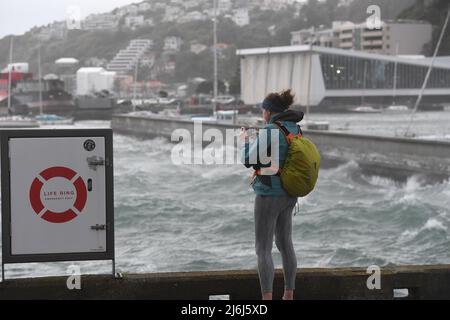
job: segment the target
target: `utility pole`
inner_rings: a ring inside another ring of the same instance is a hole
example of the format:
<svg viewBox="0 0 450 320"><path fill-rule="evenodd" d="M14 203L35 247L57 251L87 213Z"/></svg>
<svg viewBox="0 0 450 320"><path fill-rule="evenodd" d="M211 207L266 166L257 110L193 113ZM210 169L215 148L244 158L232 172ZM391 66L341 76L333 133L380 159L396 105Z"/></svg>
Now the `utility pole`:
<svg viewBox="0 0 450 320"><path fill-rule="evenodd" d="M213 29L214 33L213 40L214 44L213 54L214 52L214 70L213 91L213 116L217 115L216 114L217 108L218 85L218 70L217 49L217 0L214 0L214 15L213 22L214 20L214 25Z"/></svg>
<svg viewBox="0 0 450 320"><path fill-rule="evenodd" d="M38 69L39 93L39 101L40 113L42 116L43 112L42 93L43 88L42 87L42 83L41 78L42 80L41 63L41 46L39 43L38 52Z"/></svg>
<svg viewBox="0 0 450 320"><path fill-rule="evenodd" d="M14 38L15 37L11 36L10 45L10 52L9 59L10 63L9 68L8 87L8 114L11 115L11 108L12 82L12 70L13 56L13 52Z"/></svg>
<svg viewBox="0 0 450 320"><path fill-rule="evenodd" d="M137 79L138 75L139 59L137 59L135 69L134 81L134 85L133 98L134 102L132 103L133 107L133 112L137 111L136 110L136 106L137 92Z"/></svg>

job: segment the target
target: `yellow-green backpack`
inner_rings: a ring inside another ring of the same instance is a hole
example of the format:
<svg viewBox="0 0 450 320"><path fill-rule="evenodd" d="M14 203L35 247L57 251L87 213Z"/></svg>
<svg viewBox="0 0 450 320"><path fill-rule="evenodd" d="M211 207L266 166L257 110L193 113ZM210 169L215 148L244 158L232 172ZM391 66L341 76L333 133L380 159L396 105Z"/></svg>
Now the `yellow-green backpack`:
<svg viewBox="0 0 450 320"><path fill-rule="evenodd" d="M319 172L321 159L319 151L313 142L303 136L301 132L297 135L291 133L279 122L275 122L275 123L283 133L289 146L288 152L285 163L279 174L283 188L290 196L297 197L304 197L313 191L317 181Z"/></svg>

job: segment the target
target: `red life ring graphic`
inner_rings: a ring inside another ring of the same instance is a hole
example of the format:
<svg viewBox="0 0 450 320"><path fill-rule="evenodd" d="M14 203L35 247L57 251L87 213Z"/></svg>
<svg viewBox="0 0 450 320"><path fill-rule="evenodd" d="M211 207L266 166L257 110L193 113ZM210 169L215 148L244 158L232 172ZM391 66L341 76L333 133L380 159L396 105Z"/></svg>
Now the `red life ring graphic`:
<svg viewBox="0 0 450 320"><path fill-rule="evenodd" d="M81 213L85 206L87 201L87 190L83 179L79 177L73 181L73 180L77 175L77 173L71 169L64 167L51 167L41 172L38 177L35 178L31 185L29 194L31 205L36 214L41 215L41 218L52 223L65 223L74 219ZM44 184L43 180L47 181L57 177L64 178L71 181L76 191L76 199L73 207L63 212L54 212L46 208L42 202L41 195L41 190ZM74 211L78 211L78 214Z"/></svg>

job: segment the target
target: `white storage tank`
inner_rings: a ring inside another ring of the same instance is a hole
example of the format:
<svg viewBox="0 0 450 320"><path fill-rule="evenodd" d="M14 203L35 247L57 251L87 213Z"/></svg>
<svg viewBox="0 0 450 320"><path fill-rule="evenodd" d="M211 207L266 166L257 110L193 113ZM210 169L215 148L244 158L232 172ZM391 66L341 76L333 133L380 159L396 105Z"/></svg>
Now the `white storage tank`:
<svg viewBox="0 0 450 320"><path fill-rule="evenodd" d="M114 78L116 73L112 72L108 72L101 68L82 68L77 71L77 95L87 95L104 90L112 91L114 82Z"/></svg>

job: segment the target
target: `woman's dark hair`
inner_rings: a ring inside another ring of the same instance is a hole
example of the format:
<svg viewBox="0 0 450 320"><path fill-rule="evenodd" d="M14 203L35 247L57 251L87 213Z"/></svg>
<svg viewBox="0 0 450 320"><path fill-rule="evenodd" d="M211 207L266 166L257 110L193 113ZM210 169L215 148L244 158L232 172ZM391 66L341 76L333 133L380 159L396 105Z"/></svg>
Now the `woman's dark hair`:
<svg viewBox="0 0 450 320"><path fill-rule="evenodd" d="M279 93L270 93L266 98L273 106L273 110L270 111L282 112L286 110L293 104L294 100L295 94L292 94L290 89L283 91Z"/></svg>

